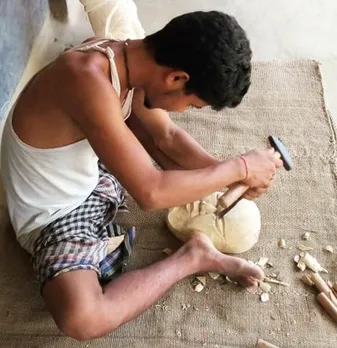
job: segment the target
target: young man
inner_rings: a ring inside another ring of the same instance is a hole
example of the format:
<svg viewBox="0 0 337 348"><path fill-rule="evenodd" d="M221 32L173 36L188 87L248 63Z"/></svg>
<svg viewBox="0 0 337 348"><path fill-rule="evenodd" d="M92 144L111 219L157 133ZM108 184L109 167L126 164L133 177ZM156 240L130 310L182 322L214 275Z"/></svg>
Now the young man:
<svg viewBox="0 0 337 348"><path fill-rule="evenodd" d="M33 266L40 284L43 298L57 325L66 334L81 341L105 335L137 316L158 300L172 286L185 277L197 272L210 271L222 273L236 278L245 286L254 286L263 273L260 269L241 259L224 255L217 251L205 234L196 234L173 255L144 269L129 272L116 277L122 263L129 254L134 235L133 229L123 235L118 227L112 223L115 213L124 207L123 186L145 212L189 203L233 183L243 181L252 188L245 197L255 198L266 191L281 161L273 157L273 150L255 150L238 157L218 162L184 131L174 124L166 111L183 111L191 107L201 108L210 104L215 110L238 106L250 85L251 51L245 34L235 19L222 13L213 11L191 13L175 18L162 30L141 40L122 42L94 39L64 53L34 77L22 93L8 118L4 132L2 148L2 174L7 197L10 216L20 244L32 254ZM149 153L164 170L154 168Z"/></svg>

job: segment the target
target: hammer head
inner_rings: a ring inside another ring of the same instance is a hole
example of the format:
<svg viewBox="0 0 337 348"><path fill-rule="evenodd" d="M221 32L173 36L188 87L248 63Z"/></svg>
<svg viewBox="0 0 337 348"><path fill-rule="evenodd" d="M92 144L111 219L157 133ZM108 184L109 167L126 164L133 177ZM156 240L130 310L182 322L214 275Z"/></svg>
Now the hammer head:
<svg viewBox="0 0 337 348"><path fill-rule="evenodd" d="M281 157L282 160L284 164L284 168L288 171L289 171L293 168L293 164L292 159L288 150L285 146L278 138L273 136L269 136L268 139L270 143L270 144L276 151L280 153Z"/></svg>

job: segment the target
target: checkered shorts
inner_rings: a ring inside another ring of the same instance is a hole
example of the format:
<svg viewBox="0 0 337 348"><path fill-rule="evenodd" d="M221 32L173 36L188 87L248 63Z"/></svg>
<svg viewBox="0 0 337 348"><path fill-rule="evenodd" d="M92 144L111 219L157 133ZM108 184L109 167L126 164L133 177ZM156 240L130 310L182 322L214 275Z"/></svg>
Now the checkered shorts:
<svg viewBox="0 0 337 348"><path fill-rule="evenodd" d="M131 254L135 233L134 227L126 231L113 222L118 211L127 211L123 189L117 180L107 170L100 162L99 164L100 178L97 186L85 202L68 214L54 221L44 228L35 243L32 258L34 271L42 288L46 281L62 273L77 270L96 270L101 283L106 283L120 274L125 263ZM124 240L114 251L108 253L108 245L115 237L124 235Z"/></svg>

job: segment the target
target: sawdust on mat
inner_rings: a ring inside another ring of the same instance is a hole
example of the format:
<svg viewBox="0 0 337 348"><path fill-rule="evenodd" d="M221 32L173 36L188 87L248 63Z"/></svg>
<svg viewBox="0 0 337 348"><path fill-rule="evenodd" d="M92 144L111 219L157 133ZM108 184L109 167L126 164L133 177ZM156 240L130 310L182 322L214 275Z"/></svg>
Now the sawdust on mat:
<svg viewBox="0 0 337 348"><path fill-rule="evenodd" d="M292 154L295 166L291 172L280 171L270 192L257 200L262 217L262 230L259 243L242 257L256 261L263 255L269 256L280 272L281 279L290 283L289 287L274 287L269 301L262 304L256 295L247 292L232 283L218 280L208 280L206 289L198 294L191 287L192 277L178 284L159 302L134 321L120 328L108 337L90 342L89 347L186 348L193 347L252 348L260 337L283 348L324 348L337 346L336 325L315 301L315 292L301 282L302 271L296 269L293 259L298 250L296 248L305 232L310 232L310 245L315 249L315 255L329 272L329 279L337 281L337 253L328 253L321 247L330 245L336 249L337 231L337 186L336 133L332 120L325 109L319 65L312 61L295 62L274 62L256 63L253 68L251 89L240 107L216 113L208 109L171 116L212 153L221 158L237 155L254 148L263 148L268 145L267 138L271 134L280 137ZM87 343L78 343L61 336L44 308L26 255L18 248L8 230L1 223L0 248L0 347L85 347ZM166 257L162 250L166 248L176 249L179 243L169 232L165 225L165 212L143 213L130 198L129 205L132 213L124 217L122 222L137 225L136 247L128 269L139 268ZM277 247L277 240L286 239L288 249Z"/></svg>

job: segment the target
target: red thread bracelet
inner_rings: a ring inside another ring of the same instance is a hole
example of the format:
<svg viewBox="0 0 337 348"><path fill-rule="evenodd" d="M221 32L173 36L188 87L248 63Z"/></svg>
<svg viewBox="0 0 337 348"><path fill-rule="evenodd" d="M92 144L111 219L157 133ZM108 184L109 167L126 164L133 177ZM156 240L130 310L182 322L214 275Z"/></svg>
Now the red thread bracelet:
<svg viewBox="0 0 337 348"><path fill-rule="evenodd" d="M242 181L244 181L248 179L248 166L246 161L244 157L243 156L239 156L239 157L244 163L246 172L246 176L244 180Z"/></svg>

